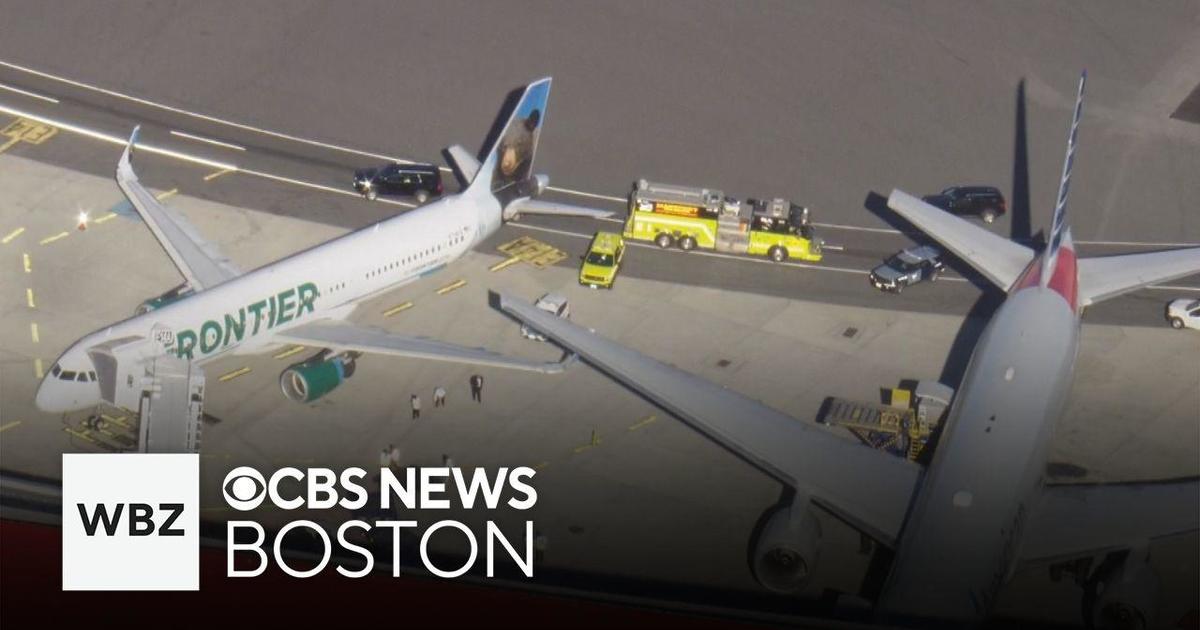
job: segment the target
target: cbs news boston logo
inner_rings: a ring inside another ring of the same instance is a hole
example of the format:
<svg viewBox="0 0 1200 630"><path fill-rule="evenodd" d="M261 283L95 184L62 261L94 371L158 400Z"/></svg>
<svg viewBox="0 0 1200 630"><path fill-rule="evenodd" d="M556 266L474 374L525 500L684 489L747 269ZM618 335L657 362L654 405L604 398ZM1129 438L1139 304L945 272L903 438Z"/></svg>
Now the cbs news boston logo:
<svg viewBox="0 0 1200 630"><path fill-rule="evenodd" d="M63 459L63 545L62 590L199 590L199 457L194 454L64 454Z"/></svg>

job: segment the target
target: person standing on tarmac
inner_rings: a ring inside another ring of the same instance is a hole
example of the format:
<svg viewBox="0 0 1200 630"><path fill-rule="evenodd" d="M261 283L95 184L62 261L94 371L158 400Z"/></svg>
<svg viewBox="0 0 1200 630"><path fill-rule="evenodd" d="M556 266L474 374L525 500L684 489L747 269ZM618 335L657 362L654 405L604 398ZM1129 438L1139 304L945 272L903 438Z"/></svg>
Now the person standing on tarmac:
<svg viewBox="0 0 1200 630"><path fill-rule="evenodd" d="M446 399L447 393L444 387L440 385L434 389L433 398L435 408L438 407L444 407L446 403Z"/></svg>
<svg viewBox="0 0 1200 630"><path fill-rule="evenodd" d="M415 420L419 419L420 415L421 407L421 401L419 396L413 393L410 400L412 413L412 419Z"/></svg>
<svg viewBox="0 0 1200 630"><path fill-rule="evenodd" d="M480 374L475 374L470 377L470 386L472 395L472 399L479 403L483 402L482 401L483 378Z"/></svg>

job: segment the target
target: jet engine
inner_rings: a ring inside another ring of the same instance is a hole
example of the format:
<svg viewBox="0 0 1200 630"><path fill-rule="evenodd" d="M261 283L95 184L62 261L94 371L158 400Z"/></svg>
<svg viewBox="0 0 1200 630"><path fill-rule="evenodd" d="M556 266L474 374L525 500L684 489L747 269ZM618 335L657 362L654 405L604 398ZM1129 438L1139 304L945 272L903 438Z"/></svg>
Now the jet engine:
<svg viewBox="0 0 1200 630"><path fill-rule="evenodd" d="M549 176L544 174L537 174L517 183L516 188L516 196L519 200L509 204L505 208L503 214L503 220L508 221L516 219L520 215L521 209L521 205L520 198L531 199L536 199L545 191L549 184Z"/></svg>
<svg viewBox="0 0 1200 630"><path fill-rule="evenodd" d="M329 393L354 374L355 366L355 356L340 355L329 359L319 358L292 365L284 370L280 376L280 386L285 397L294 402L306 403L314 401Z"/></svg>
<svg viewBox="0 0 1200 630"><path fill-rule="evenodd" d="M778 593L791 594L799 591L805 584L815 568L822 534L821 529L809 502L797 499L790 503L775 509L768 517L753 547L752 568L755 577L765 588Z"/></svg>
<svg viewBox="0 0 1200 630"><path fill-rule="evenodd" d="M1154 627L1158 603L1159 579L1144 555L1135 552L1127 554L1112 554L1104 561L1085 585L1083 601L1083 615L1086 627L1109 630L1139 630Z"/></svg>

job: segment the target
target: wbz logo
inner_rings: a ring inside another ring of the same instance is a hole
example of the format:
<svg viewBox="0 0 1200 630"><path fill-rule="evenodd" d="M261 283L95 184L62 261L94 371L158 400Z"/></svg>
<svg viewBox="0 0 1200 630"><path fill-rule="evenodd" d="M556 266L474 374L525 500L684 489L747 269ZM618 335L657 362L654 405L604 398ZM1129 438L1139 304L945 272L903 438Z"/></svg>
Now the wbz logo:
<svg viewBox="0 0 1200 630"><path fill-rule="evenodd" d="M63 590L199 590L198 502L199 470L198 455L134 454L89 454L85 455L63 455Z"/></svg>

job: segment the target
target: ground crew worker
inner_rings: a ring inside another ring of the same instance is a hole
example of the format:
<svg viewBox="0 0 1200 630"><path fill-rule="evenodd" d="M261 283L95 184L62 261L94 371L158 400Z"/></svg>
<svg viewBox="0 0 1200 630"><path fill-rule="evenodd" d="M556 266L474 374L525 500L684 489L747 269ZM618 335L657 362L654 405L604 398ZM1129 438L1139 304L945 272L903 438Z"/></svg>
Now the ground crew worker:
<svg viewBox="0 0 1200 630"><path fill-rule="evenodd" d="M475 374L470 377L470 386L472 394L472 399L480 403L482 402L483 376Z"/></svg>
<svg viewBox="0 0 1200 630"><path fill-rule="evenodd" d="M389 445L388 454L389 452L389 460L388 465L394 470L398 470L400 467L400 451L395 445Z"/></svg>
<svg viewBox="0 0 1200 630"><path fill-rule="evenodd" d="M416 420L420 418L421 405L421 401L418 395L413 394L410 399L412 414L412 419Z"/></svg>
<svg viewBox="0 0 1200 630"><path fill-rule="evenodd" d="M433 398L435 407L445 407L447 393L443 386L438 385L434 391Z"/></svg>

